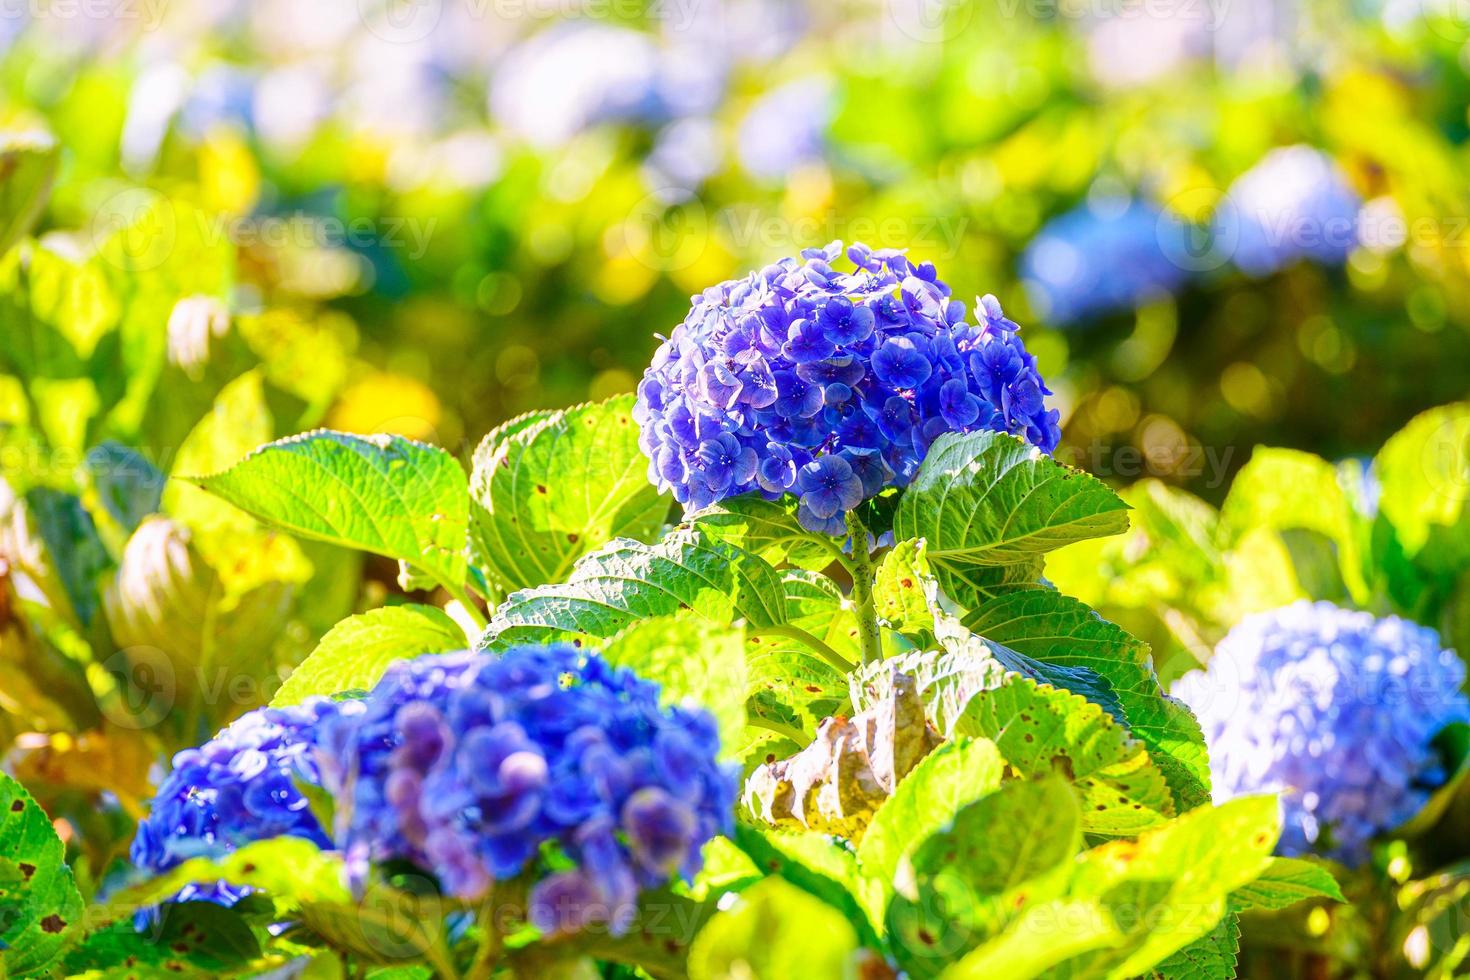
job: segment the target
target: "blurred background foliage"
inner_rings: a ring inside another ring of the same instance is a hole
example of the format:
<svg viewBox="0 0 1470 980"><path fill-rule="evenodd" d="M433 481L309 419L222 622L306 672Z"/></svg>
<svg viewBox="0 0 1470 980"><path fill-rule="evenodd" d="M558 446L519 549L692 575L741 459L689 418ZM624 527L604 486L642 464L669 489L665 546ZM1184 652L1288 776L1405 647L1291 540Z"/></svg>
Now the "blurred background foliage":
<svg viewBox="0 0 1470 980"><path fill-rule="evenodd" d="M1466 36L1455 4L1242 0L1016 0L999 4L906 0L803 4L772 0L426 0L422 3L132 0L75 6L35 1L26 16L9 16L1 83L7 129L50 133L61 147L54 191L37 231L83 236L164 194L213 250L239 252L210 283L277 390L297 398L281 424L396 430L460 448L509 415L632 389L658 333L680 321L691 291L835 236L903 248L937 262L960 296L993 291L1020 322L1058 392L1070 448L1107 477L1157 476L1219 498L1224 479L1188 450L1208 446L1233 470L1259 441L1341 455L1368 452L1416 411L1464 395L1467 334ZM1315 235L1312 224L1345 213L1356 229L1346 246L1242 269L1245 238L1216 220L1231 185L1277 147L1319 147L1342 195L1293 194L1290 175L1268 175L1256 195L1278 235ZM167 415L187 426L214 387L167 380ZM1050 249L1025 255L1045 227ZM204 257L179 262L209 277Z"/></svg>
<svg viewBox="0 0 1470 980"><path fill-rule="evenodd" d="M78 874L100 874L122 845L160 752L199 742L231 716L261 703L333 622L398 595L397 569L272 534L230 506L166 476L217 472L268 440L319 426L432 440L467 458L483 433L517 413L631 392L654 348L705 286L838 237L932 259L960 297L996 293L1051 381L1064 425L1063 455L1119 486L1157 477L1136 499L1174 486L1216 505L1256 444L1309 450L1335 463L1371 454L1417 412L1470 394L1470 18L1450 0L839 0L312 0L25 0L0 19L0 460L0 734L18 740L12 766L89 849ZM1160 650L1189 651L1176 623L1140 624ZM212 690L216 677L243 682L240 692Z"/></svg>

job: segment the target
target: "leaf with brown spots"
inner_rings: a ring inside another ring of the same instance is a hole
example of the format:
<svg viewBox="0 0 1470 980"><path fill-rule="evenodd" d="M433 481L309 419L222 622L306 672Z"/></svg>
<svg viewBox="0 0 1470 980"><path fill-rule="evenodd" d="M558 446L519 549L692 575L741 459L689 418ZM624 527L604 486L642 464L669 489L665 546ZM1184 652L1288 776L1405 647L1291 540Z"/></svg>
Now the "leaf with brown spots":
<svg viewBox="0 0 1470 980"><path fill-rule="evenodd" d="M41 973L81 937L83 902L64 859L64 848L46 814L18 781L0 773L0 965L8 976L23 976Z"/></svg>
<svg viewBox="0 0 1470 980"><path fill-rule="evenodd" d="M1231 911L1230 894L1258 877L1270 864L1270 855L1280 830L1280 806L1274 795L1237 798L1218 807L1200 807L1128 843L1109 844L1085 853L1079 860L1069 893L1073 898L1094 900L1108 910L1126 940L1115 950L1090 954L1077 961L1075 975L1136 976L1149 973L1177 952L1210 933ZM1209 969L1196 975L1215 976Z"/></svg>
<svg viewBox="0 0 1470 980"><path fill-rule="evenodd" d="M1065 893L1074 859L1082 845L1081 815L1073 788L1064 779L1054 778L1010 782L959 811L951 823L922 841L907 857L899 875L900 885L887 913L890 940L901 965L913 976L925 976L937 950L947 960L955 959L1001 929L1010 918L1030 904L1054 900Z"/></svg>
<svg viewBox="0 0 1470 980"><path fill-rule="evenodd" d="M649 542L656 537L670 510L670 499L661 496L647 478L648 462L638 446L638 430L632 419L632 394L557 411L533 413L514 419L489 433L476 450L470 482L470 540L475 560L492 584L503 593L563 581L578 558L620 536Z"/></svg>
<svg viewBox="0 0 1470 980"><path fill-rule="evenodd" d="M260 939L238 910L201 900L167 905L160 910L159 916L140 931L129 917L94 932L79 946L70 951L63 962L67 977L127 978L154 978L165 977L216 978L222 975L253 976L284 964L289 954L267 954L262 951Z"/></svg>
<svg viewBox="0 0 1470 980"><path fill-rule="evenodd" d="M1173 800L1161 771L1153 763L1142 744L1100 707L1075 694L1013 675L997 687L975 694L957 721L956 733L993 739L1009 765L1027 779L1057 773L1074 784L1081 799L1083 828L1088 833L1127 836L1157 825L1175 814Z"/></svg>

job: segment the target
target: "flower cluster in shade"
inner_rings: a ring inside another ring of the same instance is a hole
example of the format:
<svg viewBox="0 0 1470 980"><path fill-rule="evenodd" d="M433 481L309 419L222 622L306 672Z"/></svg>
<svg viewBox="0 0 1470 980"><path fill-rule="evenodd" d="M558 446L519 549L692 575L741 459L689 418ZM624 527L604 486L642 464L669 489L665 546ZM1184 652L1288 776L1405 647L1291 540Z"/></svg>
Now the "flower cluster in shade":
<svg viewBox="0 0 1470 980"><path fill-rule="evenodd" d="M534 884L528 904L533 923L546 932L568 932L599 922L616 931L625 928L639 892L698 872L703 844L732 827L737 775L717 762L718 736L713 719L701 710L659 706L659 686L568 645L514 648L502 656L463 653L422 657L394 665L366 699L363 715L326 725L321 738L330 764L323 783L337 799L343 851L355 875L372 862L404 859L435 872L448 893L468 901L482 898L495 882L514 878L544 860L551 871Z"/></svg>
<svg viewBox="0 0 1470 980"><path fill-rule="evenodd" d="M1058 326L1079 324L1111 312L1132 309L1141 303L1177 292L1188 278L1188 225L1165 215L1155 207L1139 200L1109 198L1080 206L1048 222L1026 248L1020 263L1021 277L1039 317Z"/></svg>
<svg viewBox="0 0 1470 980"><path fill-rule="evenodd" d="M1048 390L1032 358L993 296L979 300L974 325L930 262L912 264L901 250L872 250L858 243L845 250L854 271L833 269L843 247L836 242L709 288L693 298L690 313L659 348L639 387L635 414L653 482L669 490L689 512L752 490L773 500L789 492L800 498L799 518L811 530L843 535L845 512L890 486L907 486L933 441L943 433L989 429L1012 432L1049 453L1059 441L1058 412L1045 407Z"/></svg>
<svg viewBox="0 0 1470 980"><path fill-rule="evenodd" d="M1326 265L1342 265L1358 242L1358 217L1362 201L1333 161L1320 151L1304 144L1270 150L1257 164L1234 181L1216 212L1213 231L1215 249L1228 254L1237 266L1250 275L1264 276L1303 259Z"/></svg>
<svg viewBox="0 0 1470 980"><path fill-rule="evenodd" d="M202 746L177 753L150 806L149 814L139 825L131 849L131 861L142 870L159 874L195 857L218 859L249 843L284 836L300 837L327 848L331 843L299 786L320 784L315 742L323 721L351 718L361 710L360 704L316 698L297 706L256 709L238 719ZM208 900L229 906L249 891L218 883L187 885L173 901Z"/></svg>
<svg viewBox="0 0 1470 980"><path fill-rule="evenodd" d="M1470 706L1460 689L1466 672L1454 651L1442 649L1436 632L1392 616L1381 618L1326 603L1302 602L1245 618L1220 642L1206 670L1185 675L1172 690L1197 713L1209 746L1216 801L1261 792L1279 792L1285 821L1278 849L1288 856L1314 851L1354 866L1366 859L1371 839L1412 819L1447 777L1433 739L1450 723L1470 721Z"/></svg>

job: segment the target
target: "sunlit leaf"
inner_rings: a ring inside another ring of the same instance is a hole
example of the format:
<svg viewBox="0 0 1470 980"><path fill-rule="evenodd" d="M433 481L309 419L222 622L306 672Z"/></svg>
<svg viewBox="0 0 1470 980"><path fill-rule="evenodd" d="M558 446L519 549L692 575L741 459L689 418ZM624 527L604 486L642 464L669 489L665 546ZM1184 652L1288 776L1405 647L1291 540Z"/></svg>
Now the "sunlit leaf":
<svg viewBox="0 0 1470 980"><path fill-rule="evenodd" d="M436 607L407 604L375 609L343 620L324 636L313 652L292 673L271 701L273 706L296 704L311 696L330 696L342 691L371 689L393 662L425 654L442 653L465 649L469 643L464 632L446 613Z"/></svg>
<svg viewBox="0 0 1470 980"><path fill-rule="evenodd" d="M632 395L518 419L488 434L476 452L471 481L471 539L478 562L494 586L504 592L562 581L577 558L619 537L650 540L662 525L670 504L647 479L648 460L639 449L637 427L632 420Z"/></svg>

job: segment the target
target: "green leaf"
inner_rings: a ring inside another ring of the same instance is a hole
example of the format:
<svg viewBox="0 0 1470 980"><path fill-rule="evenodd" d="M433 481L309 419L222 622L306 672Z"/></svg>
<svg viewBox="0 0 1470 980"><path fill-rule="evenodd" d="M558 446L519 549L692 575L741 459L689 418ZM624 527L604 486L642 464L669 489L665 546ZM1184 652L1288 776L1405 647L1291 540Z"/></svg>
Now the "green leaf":
<svg viewBox="0 0 1470 980"><path fill-rule="evenodd" d="M465 547L469 505L467 478L456 460L441 449L395 436L362 437L323 430L270 443L222 473L192 478L192 482L269 524L308 538L355 548L410 562L449 586L460 587L466 578Z"/></svg>
<svg viewBox="0 0 1470 980"><path fill-rule="evenodd" d="M754 492L722 501L692 516L691 520L714 536L726 539L774 564L788 563L800 568L819 570L842 557L836 539L806 531L797 520L797 500L787 493L773 502Z"/></svg>
<svg viewBox="0 0 1470 980"><path fill-rule="evenodd" d="M819 718L845 712L848 689L848 676L816 654L806 643L786 635L766 634L747 636L746 658L749 671L749 696L760 712L754 716L782 724L794 723L798 731L809 735ZM832 580L813 572L790 568L781 574L787 623L815 637L852 662L859 660L855 617L845 605L843 595Z"/></svg>
<svg viewBox="0 0 1470 980"><path fill-rule="evenodd" d="M64 847L48 817L23 786L8 775L0 774L0 966L5 976L41 975L63 952L82 937L84 905L65 860Z"/></svg>
<svg viewBox="0 0 1470 980"><path fill-rule="evenodd" d="M934 601L930 604L935 614L935 632L940 645L949 653L974 660L993 659L1008 671L1077 694L1098 705L1120 722L1126 720L1120 702L1106 679L1089 667L1075 666L1031 658L971 631Z"/></svg>
<svg viewBox="0 0 1470 980"><path fill-rule="evenodd" d="M415 879L424 886L421 890L411 891L381 883L369 884L361 896L327 901L312 899L300 902L301 921L325 939L335 949L348 951L363 962L377 964L407 964L427 959L442 976L456 976L446 942L444 917L450 910L447 901L422 879Z"/></svg>
<svg viewBox="0 0 1470 980"><path fill-rule="evenodd" d="M0 253L7 251L28 234L44 210L59 165L60 145L48 134L36 132L9 132L0 137Z"/></svg>
<svg viewBox="0 0 1470 980"><path fill-rule="evenodd" d="M1280 830L1279 804L1274 796L1242 797L1215 808L1200 807L1133 841L1115 841L1086 852L1079 862L1070 892L1072 898L1093 899L1106 908L1125 935L1125 944L1115 952L1087 954L1073 963L1073 975L1131 977L1150 971L1165 959L1209 932L1228 912L1228 895L1257 877L1268 864Z"/></svg>
<svg viewBox="0 0 1470 980"><path fill-rule="evenodd" d="M258 371L250 371L231 381L218 392L209 411L193 426L179 448L171 469L172 479L165 488L162 502L167 513L204 537L253 534L259 526L253 518L225 499L210 494L187 481L192 474L221 472L239 463L273 437L274 421L266 401L262 377Z"/></svg>
<svg viewBox="0 0 1470 980"><path fill-rule="evenodd" d="M922 760L897 786L892 794L875 813L856 851L861 873L878 883L878 892L865 896L873 921L882 921L887 898L891 897L894 879L904 855L934 832L950 823L963 808L999 788L1003 779L1005 762L995 744L983 739L965 739L942 744Z"/></svg>
<svg viewBox="0 0 1470 980"><path fill-rule="evenodd" d="M1063 893L1070 877L1072 863L1083 842L1077 799L1071 787L1059 778L1011 782L960 811L951 824L920 843L899 875L899 894L888 910L889 934L902 962L913 975L933 975L936 955L951 961L1003 927L1008 919L1027 905L1056 898Z"/></svg>
<svg viewBox="0 0 1470 980"><path fill-rule="evenodd" d="M949 913L979 927L996 921L994 899L1011 899L1010 907L1016 907L1016 890L1026 889L1025 901L1060 893L1072 873L1072 860L1082 848L1082 817L1072 785L1056 777L1010 782L960 811L951 825L928 837L909 858L915 875L930 881L946 898ZM979 905L983 898L991 909L966 908L966 903Z"/></svg>
<svg viewBox="0 0 1470 980"><path fill-rule="evenodd" d="M1202 731L1187 707L1164 694L1155 675L1147 646L1079 601L1050 590L1036 590L997 597L968 612L963 624L982 636L1032 658L1061 665L1091 669L1106 679L1121 705L1129 730L1148 747L1150 756L1166 777L1180 811L1209 802L1210 778L1208 759Z"/></svg>
<svg viewBox="0 0 1470 980"><path fill-rule="evenodd" d="M1099 903L1089 900L1062 899L1029 905L998 935L966 955L942 973L943 980L1029 980L1034 977L1057 976L1056 968L1082 954L1118 946L1123 940L1110 915Z"/></svg>
<svg viewBox="0 0 1470 980"><path fill-rule="evenodd" d="M1315 455L1294 450L1258 448L1234 479L1220 514L1221 533L1228 544L1239 540L1248 530L1269 529L1279 532L1306 531L1317 533L1337 548L1329 558L1357 601L1366 601L1368 588L1363 575L1361 546L1366 528L1355 512L1335 467ZM1285 541L1296 559L1297 577L1305 588L1324 579L1317 567L1322 557L1290 549L1291 541ZM1308 587L1309 594L1331 597Z"/></svg>
<svg viewBox="0 0 1470 980"><path fill-rule="evenodd" d="M1241 932L1238 915L1232 909L1207 934L1184 947L1157 965L1150 976L1159 980L1232 980L1236 975Z"/></svg>
<svg viewBox="0 0 1470 980"><path fill-rule="evenodd" d="M1374 463L1381 485L1380 508L1394 528L1405 552L1417 565L1436 574L1455 575L1470 562L1470 426L1470 401L1429 410L1418 416L1384 445Z"/></svg>
<svg viewBox="0 0 1470 980"><path fill-rule="evenodd" d="M65 967L67 977L158 977L238 975L246 967L251 975L266 972L274 964L256 962L262 954L259 939L237 910L203 901L170 904L160 909L157 921L141 932L127 919L90 934L85 941L66 956Z"/></svg>
<svg viewBox="0 0 1470 980"><path fill-rule="evenodd" d="M187 884L220 882L265 891L283 909L299 908L305 902L342 903L350 901L341 856L334 852L325 852L312 842L299 837L283 836L248 844L219 859L193 858L165 872L115 892L107 902L92 907L93 917L105 922L126 917L139 909L151 907L167 900Z"/></svg>
<svg viewBox="0 0 1470 980"><path fill-rule="evenodd" d="M1130 835L1157 825L1174 815L1173 801L1161 772L1152 763L1144 747L1097 705L1066 691L1039 685L1025 677L1010 677L993 689L981 691L972 698L956 723L956 733L993 739L1009 766L1027 778L1056 773L1068 779L1076 788L1081 800L1083 829L1092 834Z"/></svg>
<svg viewBox="0 0 1470 980"><path fill-rule="evenodd" d="M647 477L648 461L639 448L637 427L632 420L632 394L603 402L516 419L486 436L475 454L471 479L471 546L488 580L502 592L562 581L576 559L618 537L646 540L656 535L670 507Z"/></svg>
<svg viewBox="0 0 1470 980"><path fill-rule="evenodd" d="M878 947L879 938L858 896L867 884L859 873L854 853L831 836L812 832L791 832L772 828L738 825L734 841L764 874L779 876L843 913L858 932L863 944Z"/></svg>
<svg viewBox="0 0 1470 980"><path fill-rule="evenodd" d="M1346 901L1339 885L1330 871L1322 865L1306 860L1282 857L1273 857L1257 878L1235 891L1231 897L1233 902L1242 907L1271 910L1280 910L1301 901L1324 898L1337 902Z"/></svg>
<svg viewBox="0 0 1470 980"><path fill-rule="evenodd" d="M688 611L717 625L727 625L739 618L755 629L785 623L785 601L780 575L767 561L694 527L678 527L653 546L628 539L618 539L578 561L566 582L515 592L501 605L478 645L482 648L573 633L606 639L637 620Z"/></svg>
<svg viewBox="0 0 1470 980"><path fill-rule="evenodd" d="M1044 455L1013 435L989 432L943 435L934 443L912 484L903 494L893 525L897 540L926 538L929 560L951 592L951 577L961 581L979 567L1029 562L1037 556L1079 540L1121 533L1128 529L1127 505L1100 481Z"/></svg>
<svg viewBox="0 0 1470 980"><path fill-rule="evenodd" d="M931 634L945 653L953 658L940 672L956 684L925 695L925 700L938 712L930 717L942 731L948 732L955 713L975 690L993 685L998 677L996 667L1079 693L1098 704L1121 720L1124 713L1109 683L1095 671L1087 667L1032 658L978 635L964 625L951 610L952 605L934 577L926 560L924 547L904 549L905 575L923 591L928 611L928 628L914 632L913 637L926 643ZM910 654L907 664L927 672L930 668L919 666ZM920 688L930 687L926 679ZM861 669L856 676L867 677ZM854 703L859 698L855 688Z"/></svg>
<svg viewBox="0 0 1470 980"><path fill-rule="evenodd" d="M877 615L889 628L912 636L933 632L933 620L925 587L926 579L931 576L926 554L926 541L905 540L898 543L884 556L876 571L873 592Z"/></svg>
<svg viewBox="0 0 1470 980"><path fill-rule="evenodd" d="M745 700L748 686L743 630L738 627L718 627L687 614L638 620L609 640L602 648L603 657L613 665L630 668L645 679L660 683L665 703L692 703L711 711L719 726L721 744L728 752L739 744L746 724Z"/></svg>
<svg viewBox="0 0 1470 980"><path fill-rule="evenodd" d="M54 566L60 582L78 619L83 626L89 625L97 611L100 578L111 562L90 515L77 496L45 487L37 487L26 493L25 499L28 512Z"/></svg>
<svg viewBox="0 0 1470 980"><path fill-rule="evenodd" d="M376 609L343 620L329 631L309 656L296 668L271 701L272 706L297 704L311 696L329 696L342 691L371 689L393 662L425 654L443 653L466 649L468 642L463 629L438 607L407 604Z"/></svg>
<svg viewBox="0 0 1470 980"><path fill-rule="evenodd" d="M755 980L788 980L795 977L842 977L850 975L859 949L857 934L842 914L807 892L776 876L763 881L742 892L734 907L713 917L699 934L690 950L688 967L691 980L726 980L736 976Z"/></svg>
<svg viewBox="0 0 1470 980"><path fill-rule="evenodd" d="M114 441L106 441L90 449L85 457L85 467L93 489L102 507L124 534L131 534L145 518L160 511L165 476L139 452Z"/></svg>

